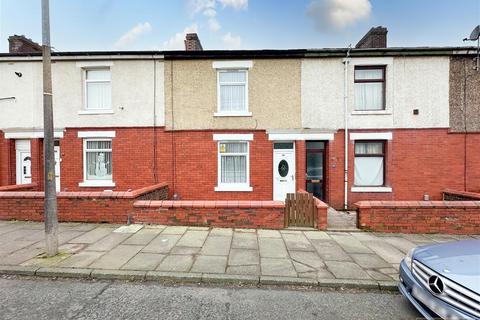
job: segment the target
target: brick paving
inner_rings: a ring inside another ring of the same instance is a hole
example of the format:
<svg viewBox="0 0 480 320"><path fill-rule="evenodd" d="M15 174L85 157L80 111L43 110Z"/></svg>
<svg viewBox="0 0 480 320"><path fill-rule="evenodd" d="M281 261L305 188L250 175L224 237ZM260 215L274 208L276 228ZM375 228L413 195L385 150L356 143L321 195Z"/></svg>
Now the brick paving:
<svg viewBox="0 0 480 320"><path fill-rule="evenodd" d="M301 230L268 230L144 225L125 226L105 224L61 223L59 231L60 255L53 258L43 258L43 223L0 221L0 265L69 268L82 268L112 270L177 272L196 274L214 274L285 277L320 280L324 279L390 281L396 281L398 277L398 266L408 250L418 245L459 239L472 238L467 236L428 234L398 234Z"/></svg>

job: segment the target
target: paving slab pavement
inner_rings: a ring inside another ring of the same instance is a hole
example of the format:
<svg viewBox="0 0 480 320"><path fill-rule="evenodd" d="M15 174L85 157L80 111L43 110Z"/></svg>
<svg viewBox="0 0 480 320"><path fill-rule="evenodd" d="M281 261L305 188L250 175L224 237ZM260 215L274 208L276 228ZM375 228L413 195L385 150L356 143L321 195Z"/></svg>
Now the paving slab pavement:
<svg viewBox="0 0 480 320"><path fill-rule="evenodd" d="M284 258L279 259L273 258L261 258L261 275L273 276L292 277L297 277L297 274L293 265L292 260Z"/></svg>
<svg viewBox="0 0 480 320"><path fill-rule="evenodd" d="M203 246L200 251L201 254L206 255L211 255L228 256L230 249L232 240L232 236L209 236L206 240Z"/></svg>
<svg viewBox="0 0 480 320"><path fill-rule="evenodd" d="M436 243L480 236L425 235L387 234L382 233L285 230L269 230L168 226L137 226L133 228L122 228L126 233L114 232L120 225L74 223L60 224L61 255L51 258L44 258L43 223L0 221L0 273L27 273L35 274L36 270L42 270L39 275L49 276L58 270L59 276L79 276L86 274L103 278L116 276L127 279L173 279L210 282L242 280L277 283L291 283L297 280L297 284L316 283L322 286L359 286L396 289L393 285L398 278L399 263L409 249L419 244Z"/></svg>
<svg viewBox="0 0 480 320"><path fill-rule="evenodd" d="M147 253L140 252L132 258L125 264L120 268L127 270L144 270L146 271L155 270L161 262L165 257L166 255L163 254Z"/></svg>
<svg viewBox="0 0 480 320"><path fill-rule="evenodd" d="M104 269L118 269L122 266L137 254L142 248L142 246L126 245L119 245L103 255L97 260L92 263L89 267L91 268Z"/></svg>
<svg viewBox="0 0 480 320"><path fill-rule="evenodd" d="M194 255L169 255L165 257L156 270L159 271L184 272L188 272L193 264L194 259Z"/></svg>

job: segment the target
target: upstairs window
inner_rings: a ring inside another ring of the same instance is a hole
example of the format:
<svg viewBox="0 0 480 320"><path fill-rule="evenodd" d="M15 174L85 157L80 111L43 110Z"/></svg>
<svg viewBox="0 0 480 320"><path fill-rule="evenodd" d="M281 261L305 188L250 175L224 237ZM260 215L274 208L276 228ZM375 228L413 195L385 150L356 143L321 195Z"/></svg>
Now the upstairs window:
<svg viewBox="0 0 480 320"><path fill-rule="evenodd" d="M357 66L355 69L355 80L354 78L355 93L354 106L356 111L372 111L385 110L385 67L383 66L378 67L366 66Z"/></svg>
<svg viewBox="0 0 480 320"><path fill-rule="evenodd" d="M233 116L238 115L248 115L248 76L246 70L219 70L218 73L218 115L229 115Z"/></svg>
<svg viewBox="0 0 480 320"><path fill-rule="evenodd" d="M384 186L385 168L385 143L382 141L370 141L366 142L358 141L355 144L355 160L354 164L355 170L355 179L354 184L357 186Z"/></svg>
<svg viewBox="0 0 480 320"><path fill-rule="evenodd" d="M112 110L111 99L111 74L110 69L106 68L107 69L89 69L85 71L85 110Z"/></svg>

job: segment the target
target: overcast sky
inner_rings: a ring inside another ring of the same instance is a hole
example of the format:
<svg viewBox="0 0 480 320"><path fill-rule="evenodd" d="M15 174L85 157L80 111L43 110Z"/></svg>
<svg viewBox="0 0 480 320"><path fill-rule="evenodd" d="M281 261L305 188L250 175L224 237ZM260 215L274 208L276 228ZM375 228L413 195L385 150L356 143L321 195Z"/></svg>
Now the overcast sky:
<svg viewBox="0 0 480 320"><path fill-rule="evenodd" d="M388 46L464 46L463 40L480 21L480 0L134 0L50 0L52 46L58 51L115 50L160 50L183 49L183 40L185 32L197 32L205 49L311 48L332 47L345 47L356 42L373 26L383 25L389 29ZM40 0L0 0L0 53L8 50L8 35L23 34L41 43L41 21Z"/></svg>

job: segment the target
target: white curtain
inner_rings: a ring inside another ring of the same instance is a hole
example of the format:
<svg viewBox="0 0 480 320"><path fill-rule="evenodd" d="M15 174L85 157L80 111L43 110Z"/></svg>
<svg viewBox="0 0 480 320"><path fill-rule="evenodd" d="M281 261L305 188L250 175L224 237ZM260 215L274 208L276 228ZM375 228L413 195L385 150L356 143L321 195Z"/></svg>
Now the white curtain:
<svg viewBox="0 0 480 320"><path fill-rule="evenodd" d="M245 111L245 85L220 85L221 95L221 111Z"/></svg>
<svg viewBox="0 0 480 320"><path fill-rule="evenodd" d="M248 147L247 143L242 142L240 143L235 143L221 143L220 147L221 155L221 183L247 183L247 157Z"/></svg>
<svg viewBox="0 0 480 320"><path fill-rule="evenodd" d="M112 162L111 141L87 141L86 152L86 175L87 180L112 180Z"/></svg>
<svg viewBox="0 0 480 320"><path fill-rule="evenodd" d="M246 156L243 155L239 156L221 156L221 183L247 183L246 161Z"/></svg>
<svg viewBox="0 0 480 320"><path fill-rule="evenodd" d="M381 142L359 142L355 143L355 153L356 155L361 154L383 154L383 143Z"/></svg>
<svg viewBox="0 0 480 320"><path fill-rule="evenodd" d="M364 82L360 83L355 83L355 110L382 110L384 107L383 86L383 82ZM355 72L355 80L378 80L383 78L383 69L356 69Z"/></svg>
<svg viewBox="0 0 480 320"><path fill-rule="evenodd" d="M383 110L383 83L379 82L373 82L371 83L355 83L355 110Z"/></svg>
<svg viewBox="0 0 480 320"><path fill-rule="evenodd" d="M355 180L354 182L356 186L382 186L384 183L383 179L384 171L384 157L356 157L354 165L355 167Z"/></svg>
<svg viewBox="0 0 480 320"><path fill-rule="evenodd" d="M245 111L246 107L246 75L245 71L234 71L230 72L219 72L220 90L220 110L229 112L236 111Z"/></svg>
<svg viewBox="0 0 480 320"><path fill-rule="evenodd" d="M99 70L87 70L86 75L86 89L87 109L111 109L111 81L110 70L105 70L101 69Z"/></svg>
<svg viewBox="0 0 480 320"><path fill-rule="evenodd" d="M111 89L110 82L87 82L87 109L111 109Z"/></svg>

